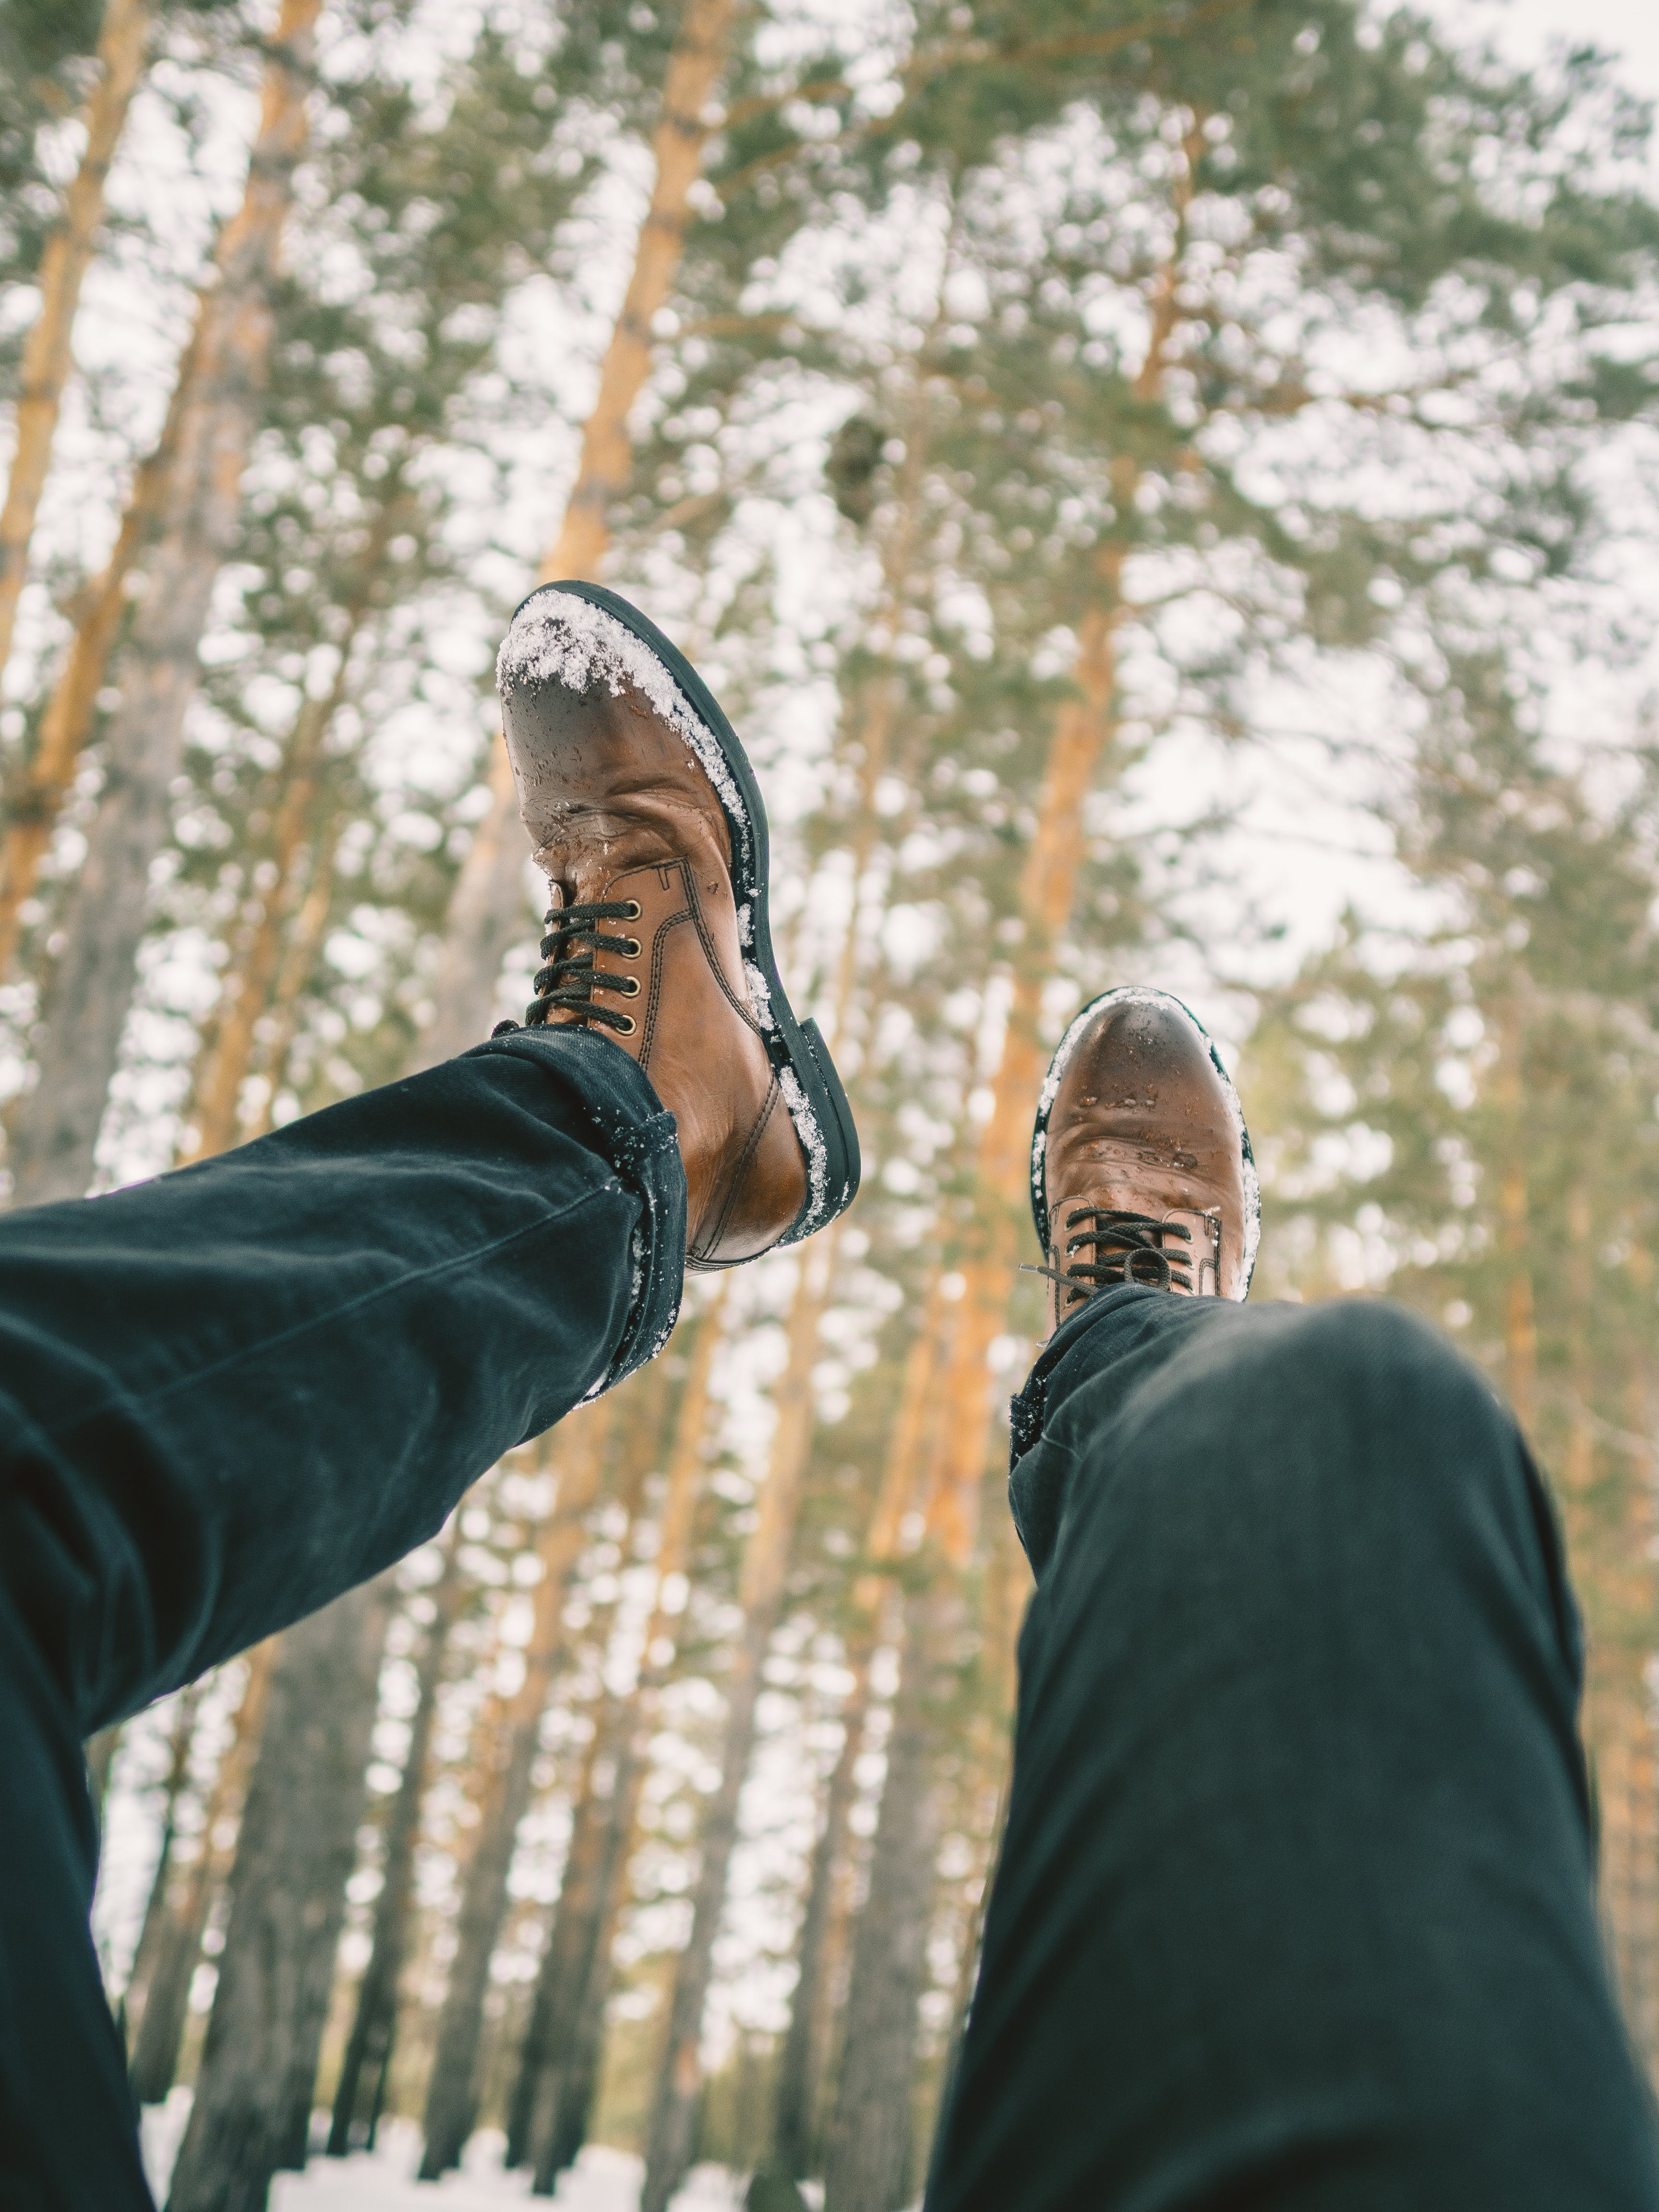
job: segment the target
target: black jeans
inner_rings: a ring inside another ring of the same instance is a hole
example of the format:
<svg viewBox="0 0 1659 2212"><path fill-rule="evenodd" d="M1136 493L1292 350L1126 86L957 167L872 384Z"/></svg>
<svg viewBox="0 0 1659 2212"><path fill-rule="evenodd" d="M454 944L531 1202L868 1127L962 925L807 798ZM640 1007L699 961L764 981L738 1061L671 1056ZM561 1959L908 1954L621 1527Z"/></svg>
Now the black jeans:
<svg viewBox="0 0 1659 2212"><path fill-rule="evenodd" d="M81 1740L374 1574L434 1533L465 1487L501 1455L650 1353L673 1322L684 1247L685 1188L672 1123L635 1064L602 1037L541 1029L508 1036L424 1074L336 1107L216 1160L113 1196L20 1212L0 1221L0 2207L6 2212L141 2212L148 2206L120 2045L102 1993L88 1923L97 1850Z"/></svg>
<svg viewBox="0 0 1659 2212"><path fill-rule="evenodd" d="M1054 1338L1016 1407L1012 1504L1039 1583L1022 1637L1020 1702L1010 1820L988 1917L981 1973L927 2212L1650 2212L1659 2195L1650 2101L1613 2004L1595 1917L1589 1794L1575 1726L1582 1669L1578 1626L1547 1498L1513 1423L1482 1380L1440 1336L1399 1309L1370 1303L1243 1307L1132 1286L1095 1299Z"/></svg>
<svg viewBox="0 0 1659 2212"><path fill-rule="evenodd" d="M937 2212L1145 2212L1259 2204L1345 2212L1659 2207L1648 2106L1611 2001L1594 1923L1586 1786L1576 1737L1577 1632L1546 1500L1513 1428L1481 1382L1428 1330L1386 1308L1241 1309L1133 1289L1097 1299L1054 1340L1018 1407L1013 1500L1041 1583L1024 1636L1016 1789L974 2017L931 2200ZM685 1194L671 1122L635 1065L603 1038L520 1034L155 1185L0 1220L0 2198L5 2212L139 2212L149 2202L87 1923L95 1849L80 1739L368 1577L431 1533L477 1474L654 1348L677 1308Z"/></svg>

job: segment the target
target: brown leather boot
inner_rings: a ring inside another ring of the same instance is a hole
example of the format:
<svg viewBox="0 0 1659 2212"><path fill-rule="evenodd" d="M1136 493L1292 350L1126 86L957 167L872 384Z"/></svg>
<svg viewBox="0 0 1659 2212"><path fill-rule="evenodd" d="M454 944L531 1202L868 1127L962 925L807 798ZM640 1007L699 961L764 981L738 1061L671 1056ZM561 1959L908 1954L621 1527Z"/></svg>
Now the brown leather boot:
<svg viewBox="0 0 1659 2212"><path fill-rule="evenodd" d="M1163 992L1127 986L1107 993L1087 1006L1069 1027L1051 1063L1038 1105L1032 1153L1033 1214L1052 1281L1051 1330L1097 1291L1130 1281L1187 1296L1246 1297L1259 1236L1259 1192L1249 1140L1236 1091L1204 1030L1180 1002Z"/></svg>
<svg viewBox="0 0 1659 2212"><path fill-rule="evenodd" d="M688 1183L688 1267L724 1268L814 1232L850 1204L859 1185L859 1152L850 1109L815 1024L797 1023L774 964L768 915L768 842L765 814L750 764L725 715L683 655L629 603L595 585L561 582L537 591L517 611L497 662L504 730L525 821L553 895L528 1023L597 1027L637 1061L676 1120Z"/></svg>

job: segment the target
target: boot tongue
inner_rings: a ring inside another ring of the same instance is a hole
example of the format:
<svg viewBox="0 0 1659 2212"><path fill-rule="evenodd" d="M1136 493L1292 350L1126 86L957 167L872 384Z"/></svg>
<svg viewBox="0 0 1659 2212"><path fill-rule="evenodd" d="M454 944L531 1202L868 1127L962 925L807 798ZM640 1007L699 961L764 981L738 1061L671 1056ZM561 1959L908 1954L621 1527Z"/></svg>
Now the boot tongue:
<svg viewBox="0 0 1659 2212"><path fill-rule="evenodd" d="M719 862L714 873L725 876L724 849L710 821L695 810L648 795L627 809L606 807L571 811L554 825L534 854L537 865L563 890L565 906L594 902L608 896L609 886L621 875L640 867L689 859L702 876L711 872L703 863L712 857Z"/></svg>

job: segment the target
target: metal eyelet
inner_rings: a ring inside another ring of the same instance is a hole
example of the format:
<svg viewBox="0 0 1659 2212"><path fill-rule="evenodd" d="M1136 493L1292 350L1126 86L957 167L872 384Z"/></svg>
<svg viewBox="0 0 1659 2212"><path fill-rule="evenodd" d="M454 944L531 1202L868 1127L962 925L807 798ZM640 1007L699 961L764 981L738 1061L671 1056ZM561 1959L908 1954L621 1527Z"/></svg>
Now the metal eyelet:
<svg viewBox="0 0 1659 2212"><path fill-rule="evenodd" d="M627 911L623 918L629 920L637 920L641 918L643 909L638 901L630 899L627 903Z"/></svg>
<svg viewBox="0 0 1659 2212"><path fill-rule="evenodd" d="M636 958L641 955L642 948L640 939L631 937L623 940L625 951L625 957Z"/></svg>
<svg viewBox="0 0 1659 2212"><path fill-rule="evenodd" d="M618 995L627 998L635 998L640 994L641 986L638 977L630 976L624 979L618 989Z"/></svg>
<svg viewBox="0 0 1659 2212"><path fill-rule="evenodd" d="M631 1036L635 1034L638 1025L631 1016L623 1018L618 1033L626 1036Z"/></svg>

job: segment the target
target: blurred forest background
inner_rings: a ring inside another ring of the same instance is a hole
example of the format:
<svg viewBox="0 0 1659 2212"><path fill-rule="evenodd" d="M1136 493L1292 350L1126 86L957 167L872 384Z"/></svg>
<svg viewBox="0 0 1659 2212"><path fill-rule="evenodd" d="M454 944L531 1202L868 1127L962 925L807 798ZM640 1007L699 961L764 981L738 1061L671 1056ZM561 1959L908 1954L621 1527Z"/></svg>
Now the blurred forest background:
<svg viewBox="0 0 1659 2212"><path fill-rule="evenodd" d="M540 575L602 575L647 606L705 670L757 757L775 817L782 966L847 1073L866 1148L865 1194L836 1231L693 1291L666 1355L482 1481L438 1543L88 1749L106 1829L97 1934L144 2108L182 2126L173 2212L258 2212L273 2174L403 2133L428 2177L502 2156L544 2194L588 2141L640 2154L645 2212L662 2212L696 2160L823 2183L828 2212L888 2212L915 2199L967 1993L1004 1780L1024 1570L1002 1504L1006 1401L1042 1327L1023 1164L1044 1056L1084 995L1132 978L1180 989L1229 1044L1265 1168L1264 1296L1390 1291L1440 1321L1510 1395L1555 1482L1589 1617L1605 1923L1634 2033L1659 2065L1655 1450L1659 1444L1659 750L1646 707L1658 566L1659 241L1643 112L1586 52L1527 75L1411 14L1326 0L4 0L0 8L0 364L13 447L0 530L0 1070L9 1203L71 1197L199 1158L472 1042L528 997L540 907L495 730L492 656L513 605Z"/></svg>

